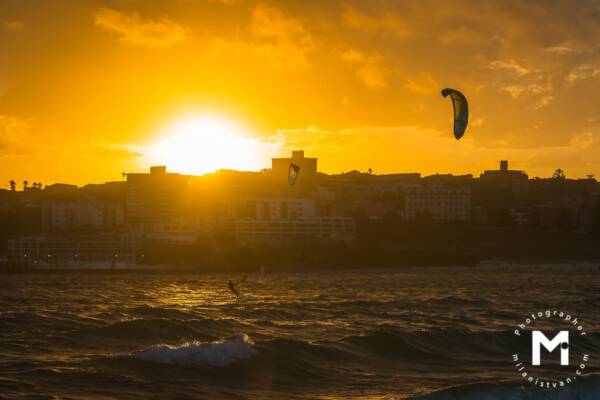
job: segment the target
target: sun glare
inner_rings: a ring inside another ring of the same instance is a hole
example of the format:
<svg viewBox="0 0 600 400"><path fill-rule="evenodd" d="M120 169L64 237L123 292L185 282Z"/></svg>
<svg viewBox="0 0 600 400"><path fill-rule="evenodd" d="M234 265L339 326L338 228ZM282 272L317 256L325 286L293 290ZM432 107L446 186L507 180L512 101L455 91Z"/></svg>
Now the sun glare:
<svg viewBox="0 0 600 400"><path fill-rule="evenodd" d="M159 140L146 148L145 155L149 163L167 165L170 170L188 174L201 174L215 171L219 169L257 170L265 166L265 155L264 144L259 140L250 136L244 127L227 118L217 115L201 115L182 118L168 125L160 135Z"/></svg>

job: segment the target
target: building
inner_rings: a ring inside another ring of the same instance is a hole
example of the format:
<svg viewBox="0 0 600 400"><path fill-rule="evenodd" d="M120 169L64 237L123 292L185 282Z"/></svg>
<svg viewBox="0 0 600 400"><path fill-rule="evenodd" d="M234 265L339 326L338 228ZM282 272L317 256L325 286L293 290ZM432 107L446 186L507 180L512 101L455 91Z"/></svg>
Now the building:
<svg viewBox="0 0 600 400"><path fill-rule="evenodd" d="M236 241L243 243L272 242L292 242L319 241L330 241L334 242L345 241L350 241L356 239L356 225L354 219L349 217L321 217L308 220L267 220L245 219L231 220L226 227L226 233L236 238Z"/></svg>
<svg viewBox="0 0 600 400"><path fill-rule="evenodd" d="M538 205L539 223L540 227L552 230L574 230L580 233L587 233L592 232L596 224L596 214L597 206L595 202L590 200L576 199L570 199L566 198L561 200L551 201Z"/></svg>
<svg viewBox="0 0 600 400"><path fill-rule="evenodd" d="M225 233L234 237L241 243L308 240L319 240L342 241L353 240L356 236L356 228L354 219L349 217L319 217L316 211L316 201L311 198L281 198L259 198L242 200L231 202L229 207L228 218L225 224Z"/></svg>
<svg viewBox="0 0 600 400"><path fill-rule="evenodd" d="M200 217L198 216L187 219L186 221L163 223L147 223L139 225L143 234L144 244L192 244L197 242L200 235L207 236L215 235L216 227L215 217L211 216Z"/></svg>
<svg viewBox="0 0 600 400"><path fill-rule="evenodd" d="M508 161L502 160L500 163L500 170L487 170L482 174L480 176L480 184L487 187L487 190L492 190L496 191L509 192L516 195L525 195L528 191L528 176L525 172L518 170L510 170L509 168Z"/></svg>
<svg viewBox="0 0 600 400"><path fill-rule="evenodd" d="M317 158L309 158L304 156L304 151L292 151L292 157L288 158L272 158L272 177L278 182L283 182L287 185L288 176L291 163L300 167L300 171L295 186L304 187L315 183L317 176Z"/></svg>
<svg viewBox="0 0 600 400"><path fill-rule="evenodd" d="M513 224L514 225L521 228L534 226L536 218L535 210L531 207L515 207L510 209L509 215Z"/></svg>
<svg viewBox="0 0 600 400"><path fill-rule="evenodd" d="M96 230L111 230L115 227L123 224L124 220L123 205L117 202L103 202L91 200L74 200L72 201L56 201L44 202L41 207L42 229L44 233L57 232L65 232L84 228L88 228Z"/></svg>
<svg viewBox="0 0 600 400"><path fill-rule="evenodd" d="M462 221L470 219L471 211L471 191L468 189L452 189L437 187L431 188L422 188L410 189L405 192L404 211L404 218L409 219L414 219L420 216L437 220Z"/></svg>
<svg viewBox="0 0 600 400"><path fill-rule="evenodd" d="M110 233L106 234L84 235L44 236L26 236L8 241L7 258L8 267L25 268L32 267L45 268L73 268L110 267L119 264L134 264L138 259L141 249L141 235L129 233Z"/></svg>
<svg viewBox="0 0 600 400"><path fill-rule="evenodd" d="M266 220L271 220L275 221L284 220L299 220L314 219L316 216L316 211L315 200L308 198L257 198L253 199L240 200L229 203L229 218L237 218L253 219L261 221Z"/></svg>
<svg viewBox="0 0 600 400"><path fill-rule="evenodd" d="M180 201L188 185L190 177L176 173L168 173L165 166L155 166L150 168L150 173L131 173L127 174L127 193L125 213L126 222L137 223L153 222L162 223L175 221L179 214Z"/></svg>

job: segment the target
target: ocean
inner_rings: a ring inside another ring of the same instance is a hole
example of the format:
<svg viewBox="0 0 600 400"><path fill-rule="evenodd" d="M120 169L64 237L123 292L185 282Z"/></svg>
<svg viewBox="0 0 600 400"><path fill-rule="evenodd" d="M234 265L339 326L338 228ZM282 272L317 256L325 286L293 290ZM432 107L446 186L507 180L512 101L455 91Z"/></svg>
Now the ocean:
<svg viewBox="0 0 600 400"><path fill-rule="evenodd" d="M600 268L596 265L499 265L482 267L447 267L376 271L343 271L316 273L272 273L243 275L178 273L86 273L0 274L0 399L432 399L600 399L600 377L596 375L600 353ZM591 357L586 370L575 382L560 389L541 389L519 377L511 356L525 350L514 332L527 315L549 309L560 309L577 317L584 324L587 335L583 350ZM228 279L233 280L242 295L237 300L227 287Z"/></svg>

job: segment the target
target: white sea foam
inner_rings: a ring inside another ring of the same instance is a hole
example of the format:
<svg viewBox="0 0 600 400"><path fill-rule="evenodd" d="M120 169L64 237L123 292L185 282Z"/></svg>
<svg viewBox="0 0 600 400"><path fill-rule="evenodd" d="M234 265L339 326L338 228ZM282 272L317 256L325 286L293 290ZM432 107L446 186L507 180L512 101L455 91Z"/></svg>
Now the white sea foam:
<svg viewBox="0 0 600 400"><path fill-rule="evenodd" d="M146 361L190 367L224 367L241 360L249 358L256 353L252 340L246 335L241 335L235 338L211 343L191 342L179 346L165 345L158 345L133 354L137 358Z"/></svg>

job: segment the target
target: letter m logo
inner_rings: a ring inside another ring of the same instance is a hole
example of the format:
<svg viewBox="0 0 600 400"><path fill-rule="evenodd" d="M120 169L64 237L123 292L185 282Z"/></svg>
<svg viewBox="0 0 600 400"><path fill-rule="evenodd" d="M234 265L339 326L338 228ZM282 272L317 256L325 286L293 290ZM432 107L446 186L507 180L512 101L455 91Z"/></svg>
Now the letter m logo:
<svg viewBox="0 0 600 400"><path fill-rule="evenodd" d="M548 352L551 352L560 345L561 359L560 365L565 366L569 365L569 331L560 331L551 341L540 331L532 331L532 365L537 366L541 365L541 361L540 352L541 346L544 346Z"/></svg>

